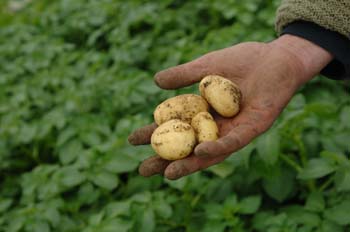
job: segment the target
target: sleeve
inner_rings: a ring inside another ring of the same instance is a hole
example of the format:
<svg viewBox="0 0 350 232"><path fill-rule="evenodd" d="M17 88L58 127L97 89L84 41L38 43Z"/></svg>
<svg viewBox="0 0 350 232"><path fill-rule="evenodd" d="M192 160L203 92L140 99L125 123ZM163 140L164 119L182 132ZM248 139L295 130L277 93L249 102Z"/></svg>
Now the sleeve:
<svg viewBox="0 0 350 232"><path fill-rule="evenodd" d="M333 79L350 79L350 0L284 0L279 8L277 12L276 25L276 29L279 35L290 34L304 38L324 48L334 55L335 58L321 71L321 74Z"/></svg>

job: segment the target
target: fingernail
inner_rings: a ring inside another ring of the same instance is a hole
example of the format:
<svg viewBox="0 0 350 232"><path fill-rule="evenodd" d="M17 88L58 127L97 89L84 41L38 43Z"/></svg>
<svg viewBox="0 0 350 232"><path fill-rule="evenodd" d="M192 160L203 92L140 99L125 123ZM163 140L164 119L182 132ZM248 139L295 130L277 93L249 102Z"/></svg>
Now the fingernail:
<svg viewBox="0 0 350 232"><path fill-rule="evenodd" d="M141 164L138 169L138 171L141 176L148 177L149 175L149 173L146 168L146 171L145 168L143 164Z"/></svg>
<svg viewBox="0 0 350 232"><path fill-rule="evenodd" d="M166 171L164 174L167 179L171 180L175 180L179 178L179 175L177 170L173 168L172 168L173 170L169 171Z"/></svg>
<svg viewBox="0 0 350 232"><path fill-rule="evenodd" d="M158 166L151 163L149 164L142 164L140 165L138 170L140 175L145 177L149 177L154 175L159 174L158 168L159 170Z"/></svg>
<svg viewBox="0 0 350 232"><path fill-rule="evenodd" d="M159 72L155 74L154 79L155 84L159 87L160 87L159 74Z"/></svg>
<svg viewBox="0 0 350 232"><path fill-rule="evenodd" d="M128 142L132 145L136 144L135 143L135 139L136 139L134 134L132 134L128 136Z"/></svg>
<svg viewBox="0 0 350 232"><path fill-rule="evenodd" d="M171 169L167 169L165 173L166 178L170 180L174 180L178 179L183 176L184 171L183 168L184 168L183 165L174 165L169 168Z"/></svg>
<svg viewBox="0 0 350 232"><path fill-rule="evenodd" d="M203 148L199 146L200 147L196 147L194 153L195 155L201 157L207 156L210 154L206 151L207 150Z"/></svg>

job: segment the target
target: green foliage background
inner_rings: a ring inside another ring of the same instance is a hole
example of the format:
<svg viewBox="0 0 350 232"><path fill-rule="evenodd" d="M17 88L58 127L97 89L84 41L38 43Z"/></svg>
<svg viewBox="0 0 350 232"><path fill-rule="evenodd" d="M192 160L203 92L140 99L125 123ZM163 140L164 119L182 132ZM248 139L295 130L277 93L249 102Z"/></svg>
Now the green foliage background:
<svg viewBox="0 0 350 232"><path fill-rule="evenodd" d="M177 181L169 181L159 176L144 178L137 175L137 165L152 153L148 146L133 148L126 141L128 134L136 128L151 122L153 109L163 100L180 93L196 92L196 86L176 91L162 91L153 84L152 75L161 69L191 60L207 52L245 41L271 41L275 36L273 25L275 13L279 1L252 0L248 1L231 0L221 1L202 0L194 1L172 0L156 1L134 0L129 1L109 0L37 0L14 12L8 10L9 1L1 1L0 9L0 232L33 231L37 232L60 231L104 232L115 231L224 231L305 232L314 231L331 232L350 231L350 160L350 98L342 82L329 80L323 77L311 81L296 95L271 130L221 164Z"/></svg>

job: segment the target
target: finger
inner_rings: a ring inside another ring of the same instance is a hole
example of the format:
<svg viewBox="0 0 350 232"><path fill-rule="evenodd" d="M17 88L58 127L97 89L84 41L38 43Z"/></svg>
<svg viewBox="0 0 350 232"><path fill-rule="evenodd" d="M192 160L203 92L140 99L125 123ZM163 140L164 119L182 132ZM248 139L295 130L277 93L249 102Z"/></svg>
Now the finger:
<svg viewBox="0 0 350 232"><path fill-rule="evenodd" d="M241 148L250 142L253 137L252 133L248 132L248 130L252 130L245 125L240 125L230 132L226 136L222 137L215 141L211 141L205 142L200 144L196 147L194 152L196 156L209 156L211 157L223 155L228 155Z"/></svg>
<svg viewBox="0 0 350 232"><path fill-rule="evenodd" d="M236 118L232 120L232 129L224 136L215 141L205 142L198 145L195 149L194 154L198 156L213 156L228 155L242 148L248 144L256 137L260 134L267 130L272 124L274 120L270 117L267 117L265 113L259 112L249 111L251 112L243 112Z"/></svg>
<svg viewBox="0 0 350 232"><path fill-rule="evenodd" d="M181 160L174 161L167 166L164 173L165 177L172 180L176 180L177 179L195 172L206 168L220 162L224 160L227 156L206 157L204 156L201 157L193 155L189 157Z"/></svg>
<svg viewBox="0 0 350 232"><path fill-rule="evenodd" d="M143 161L139 168L139 174L145 177L148 177L157 174L163 174L164 172L164 171L171 161L165 160L160 157L157 155L155 155Z"/></svg>
<svg viewBox="0 0 350 232"><path fill-rule="evenodd" d="M191 85L195 83L200 81L203 77L210 74L208 68L209 70L208 63L209 65L208 59L208 55L199 58L193 61L180 65L158 72L155 76L155 81L157 85L161 88L166 89L175 89Z"/></svg>
<svg viewBox="0 0 350 232"><path fill-rule="evenodd" d="M145 126L134 131L128 138L129 143L133 145L140 145L149 144L151 139L151 136L153 132L157 127L157 125L156 123L152 123L152 124Z"/></svg>

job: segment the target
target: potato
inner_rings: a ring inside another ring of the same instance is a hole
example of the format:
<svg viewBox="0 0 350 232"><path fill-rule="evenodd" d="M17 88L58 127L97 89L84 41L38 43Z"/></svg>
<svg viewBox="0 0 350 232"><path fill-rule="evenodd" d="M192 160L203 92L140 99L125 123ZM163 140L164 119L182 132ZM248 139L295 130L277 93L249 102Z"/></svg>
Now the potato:
<svg viewBox="0 0 350 232"><path fill-rule="evenodd" d="M242 95L240 90L236 84L229 80L217 75L209 75L202 79L199 86L200 93L215 110L218 113L222 116L227 117L231 117L235 115L239 112L240 107L240 103Z"/></svg>
<svg viewBox="0 0 350 232"><path fill-rule="evenodd" d="M217 125L210 113L206 112L199 112L192 120L191 125L193 128L195 132L198 143L201 143L207 141L213 141L217 140L219 132L218 129Z"/></svg>
<svg viewBox="0 0 350 232"><path fill-rule="evenodd" d="M193 150L196 144L195 132L194 131L190 124L181 121L177 119L175 119L166 122L159 126L153 133L151 137L151 145L155 152L164 159L169 160L174 160L181 159L189 155Z"/></svg>
<svg viewBox="0 0 350 232"><path fill-rule="evenodd" d="M159 125L172 119L179 119L184 122L191 123L192 118L197 114L204 111L208 111L208 103L201 96L193 94L184 94L182 95L176 96L172 98L168 99L157 106L156 110L154 112L154 116L155 122Z"/></svg>

